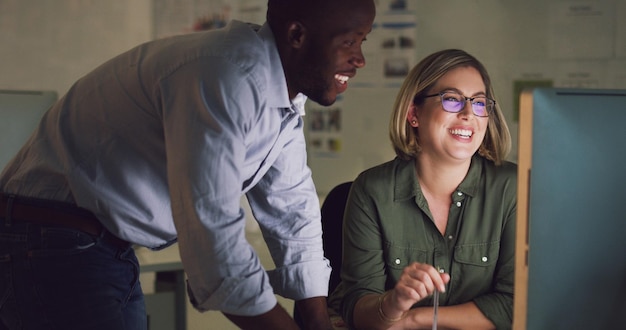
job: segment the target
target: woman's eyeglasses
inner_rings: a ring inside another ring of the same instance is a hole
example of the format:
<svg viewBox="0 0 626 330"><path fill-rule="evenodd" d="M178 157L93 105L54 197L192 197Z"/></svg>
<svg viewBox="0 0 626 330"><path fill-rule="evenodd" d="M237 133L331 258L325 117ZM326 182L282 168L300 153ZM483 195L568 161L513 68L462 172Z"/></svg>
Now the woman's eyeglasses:
<svg viewBox="0 0 626 330"><path fill-rule="evenodd" d="M466 101L470 101L473 114L480 117L488 117L495 107L496 101L484 96L472 97L466 97L456 92L450 91L445 91L435 94L423 96L426 98L440 96L442 105L444 111L454 113L460 112L464 109Z"/></svg>

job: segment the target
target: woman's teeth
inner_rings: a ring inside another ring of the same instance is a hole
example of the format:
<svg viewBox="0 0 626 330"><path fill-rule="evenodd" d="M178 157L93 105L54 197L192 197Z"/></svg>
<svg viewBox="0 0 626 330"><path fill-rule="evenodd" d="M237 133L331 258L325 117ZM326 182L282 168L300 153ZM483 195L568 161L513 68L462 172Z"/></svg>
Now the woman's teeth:
<svg viewBox="0 0 626 330"><path fill-rule="evenodd" d="M454 130L450 130L450 133L454 135L458 135L459 136L468 138L472 136L472 132L471 130L459 129L452 129Z"/></svg>

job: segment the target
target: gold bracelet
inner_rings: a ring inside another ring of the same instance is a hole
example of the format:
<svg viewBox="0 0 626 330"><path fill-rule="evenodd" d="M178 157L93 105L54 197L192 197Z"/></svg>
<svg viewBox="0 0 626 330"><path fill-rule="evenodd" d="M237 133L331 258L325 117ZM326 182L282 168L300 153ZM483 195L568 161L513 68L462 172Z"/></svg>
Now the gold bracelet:
<svg viewBox="0 0 626 330"><path fill-rule="evenodd" d="M386 315L383 310L382 305L384 300L388 294L388 291L385 292L378 297L378 310L379 316L381 320L388 324L390 324L394 323L403 319L406 313L407 312L403 312L399 317L395 318L391 318Z"/></svg>

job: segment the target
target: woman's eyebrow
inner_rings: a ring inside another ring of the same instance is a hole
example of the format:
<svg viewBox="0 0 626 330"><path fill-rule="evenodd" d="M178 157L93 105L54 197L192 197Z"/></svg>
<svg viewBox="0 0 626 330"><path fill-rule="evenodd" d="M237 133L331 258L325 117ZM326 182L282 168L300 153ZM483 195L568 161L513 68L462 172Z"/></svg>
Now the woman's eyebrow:
<svg viewBox="0 0 626 330"><path fill-rule="evenodd" d="M444 92L455 92L461 95L465 95L462 91L454 87L449 87L441 89L439 93ZM487 96L487 93L483 91L479 91L467 97L486 96Z"/></svg>

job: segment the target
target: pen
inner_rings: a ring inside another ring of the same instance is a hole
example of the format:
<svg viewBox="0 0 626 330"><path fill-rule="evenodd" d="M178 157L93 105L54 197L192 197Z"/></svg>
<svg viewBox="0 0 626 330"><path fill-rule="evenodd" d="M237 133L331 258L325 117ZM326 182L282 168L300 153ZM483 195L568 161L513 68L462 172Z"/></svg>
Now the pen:
<svg viewBox="0 0 626 330"><path fill-rule="evenodd" d="M438 315L439 295L439 291L435 289L433 301L434 313L434 317L433 321L432 330L436 330L437 328Z"/></svg>
<svg viewBox="0 0 626 330"><path fill-rule="evenodd" d="M436 330L437 329L438 317L439 295L439 290L435 289L434 295L433 298L433 308L434 306L433 313L434 311L432 330ZM443 273L443 269L439 267L436 268L439 273Z"/></svg>

